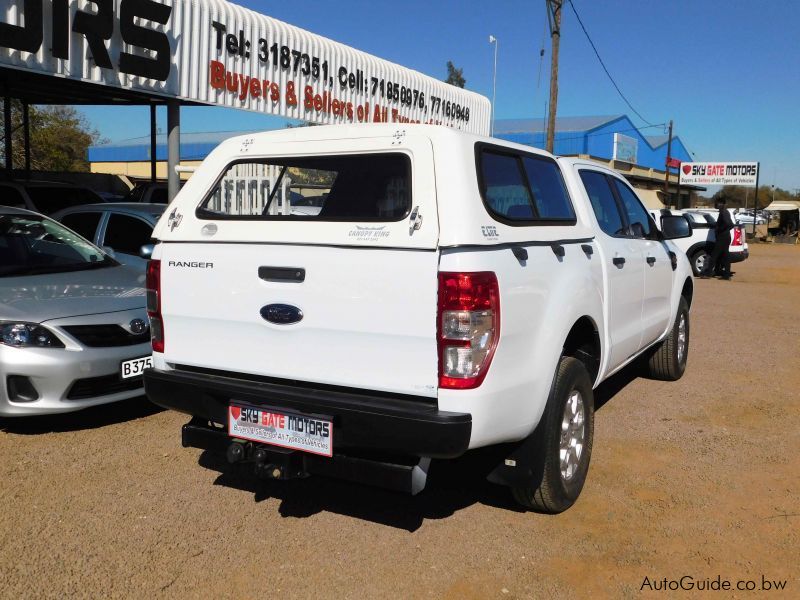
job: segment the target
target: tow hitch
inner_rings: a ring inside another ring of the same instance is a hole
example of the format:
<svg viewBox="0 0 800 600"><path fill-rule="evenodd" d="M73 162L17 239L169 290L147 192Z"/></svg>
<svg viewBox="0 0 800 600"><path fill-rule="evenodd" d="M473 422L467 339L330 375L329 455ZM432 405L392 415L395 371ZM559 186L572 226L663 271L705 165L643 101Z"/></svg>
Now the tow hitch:
<svg viewBox="0 0 800 600"><path fill-rule="evenodd" d="M182 443L184 447L191 447L220 452L224 452L229 463L253 463L256 476L263 479L284 480L319 475L347 480L408 493L415 495L424 489L431 460L426 457L396 457L392 459L378 460L336 453L331 458L318 456L291 449L287 449L230 438L224 428L214 427L198 419L194 419L182 427Z"/></svg>
<svg viewBox="0 0 800 600"><path fill-rule="evenodd" d="M255 475L262 479L287 479L308 477L309 473L305 471L303 454L293 450L267 446L251 442L233 440L227 448L226 455L228 462L232 464L244 462L253 462Z"/></svg>

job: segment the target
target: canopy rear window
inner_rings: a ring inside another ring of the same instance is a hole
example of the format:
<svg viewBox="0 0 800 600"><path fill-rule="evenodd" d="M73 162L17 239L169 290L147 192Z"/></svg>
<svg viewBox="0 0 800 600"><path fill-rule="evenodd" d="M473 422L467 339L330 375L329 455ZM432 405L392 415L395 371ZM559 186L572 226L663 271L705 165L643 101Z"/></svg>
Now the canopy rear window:
<svg viewBox="0 0 800 600"><path fill-rule="evenodd" d="M400 221L407 216L411 207L411 187L410 160L406 155L397 153L257 159L233 162L224 172L209 195L197 210L197 218L214 219L261 220L365 221L382 222Z"/></svg>

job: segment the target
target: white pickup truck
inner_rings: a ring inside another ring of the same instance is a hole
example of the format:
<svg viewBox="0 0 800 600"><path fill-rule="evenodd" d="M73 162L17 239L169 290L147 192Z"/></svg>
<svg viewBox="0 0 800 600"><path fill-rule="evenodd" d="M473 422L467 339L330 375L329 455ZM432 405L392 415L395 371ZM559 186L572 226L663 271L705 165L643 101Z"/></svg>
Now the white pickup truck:
<svg viewBox="0 0 800 600"><path fill-rule="evenodd" d="M323 474L417 493L424 487L431 458L455 458L474 448L509 443L506 456L488 476L491 481L509 486L520 504L544 512L562 512L576 501L586 479L593 441L593 388L636 359L655 378L674 381L682 376L687 362L693 282L689 261L668 239L691 235L683 217L663 218L660 231L623 177L590 161L560 158L532 148L435 126L374 124L291 129L230 139L213 151L187 183L153 231L158 241L146 274L154 366L145 373L146 394L157 404L192 415L182 432L183 445L226 453L230 462L250 462L261 477L280 479ZM321 206L318 211L294 210L292 204Z"/></svg>

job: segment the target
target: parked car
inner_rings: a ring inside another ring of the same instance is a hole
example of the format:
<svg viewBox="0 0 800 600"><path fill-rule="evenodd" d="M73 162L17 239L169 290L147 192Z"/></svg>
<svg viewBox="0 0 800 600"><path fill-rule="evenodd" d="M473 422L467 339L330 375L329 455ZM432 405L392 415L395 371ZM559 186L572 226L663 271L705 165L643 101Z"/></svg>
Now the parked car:
<svg viewBox="0 0 800 600"><path fill-rule="evenodd" d="M367 125L306 128L252 135L223 142L206 159L158 222L153 235L159 240L147 271L148 308L153 328L154 368L145 372L146 393L156 404L193 415L182 431L184 445L226 453L229 462L250 462L259 476L282 479L318 473L418 492L424 487L431 458L454 458L473 448L509 443L490 480L510 487L522 506L548 512L562 512L578 498L588 472L593 436L593 387L638 359L649 376L665 380L680 379L687 365L693 281L686 255L669 239L691 234L683 217L663 217L661 233L624 177L589 160L558 158L534 148L435 126ZM279 179L289 168L298 179L307 170L330 175L327 193L317 216L273 212L267 198L249 193L268 172Z"/></svg>
<svg viewBox="0 0 800 600"><path fill-rule="evenodd" d="M78 206L56 212L52 217L99 247L112 250L115 258L121 263L133 266L144 272L147 260L141 254L142 247L150 243L153 227L166 208L165 204L125 203L105 203Z"/></svg>
<svg viewBox="0 0 800 600"><path fill-rule="evenodd" d="M161 204L168 205L168 186L166 182L160 182L145 182L135 185L121 201L124 202ZM182 188L184 182L182 180L180 184Z"/></svg>
<svg viewBox="0 0 800 600"><path fill-rule="evenodd" d="M142 370L150 364L149 326L145 308L144 274L122 265L98 248L53 220L30 211L0 206L0 416L21 416L74 411L91 406L142 395Z"/></svg>
<svg viewBox="0 0 800 600"><path fill-rule="evenodd" d="M102 198L95 192L88 188L65 183L27 180L0 180L0 205L21 208L48 215L60 209L83 204L104 202Z"/></svg>
<svg viewBox="0 0 800 600"><path fill-rule="evenodd" d="M704 270L713 250L716 239L715 230L717 211L671 210L666 209L659 211L650 211L656 223L660 225L661 217L665 215L677 216L681 215L688 219L692 226L692 234L690 238L675 240L675 244L682 249L689 259L694 275L699 276ZM729 247L730 264L741 262L749 258L749 250L743 225L737 224L731 232L731 243Z"/></svg>
<svg viewBox="0 0 800 600"><path fill-rule="evenodd" d="M743 212L741 211L735 214L735 221L739 224L748 224L752 225L754 218L752 212ZM757 225L765 224L769 221L764 217L762 215L758 215L755 219Z"/></svg>

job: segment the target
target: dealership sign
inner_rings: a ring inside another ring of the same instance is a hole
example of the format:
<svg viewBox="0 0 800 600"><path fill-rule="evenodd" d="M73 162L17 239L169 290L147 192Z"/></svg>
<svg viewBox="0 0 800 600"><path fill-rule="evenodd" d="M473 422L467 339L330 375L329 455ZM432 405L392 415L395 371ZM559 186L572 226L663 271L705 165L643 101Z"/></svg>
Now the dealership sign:
<svg viewBox="0 0 800 600"><path fill-rule="evenodd" d="M683 162L680 168L680 184L699 185L736 185L753 187L757 185L759 162L700 162L689 163Z"/></svg>
<svg viewBox="0 0 800 600"><path fill-rule="evenodd" d="M636 164L637 162L638 140L634 138L617 133L614 133L613 152L613 159L619 161L626 162L632 164Z"/></svg>
<svg viewBox="0 0 800 600"><path fill-rule="evenodd" d="M326 124L372 122L441 124L480 134L489 133L490 105L486 98L222 0L3 0L0 6L0 66L194 102L230 107Z"/></svg>

